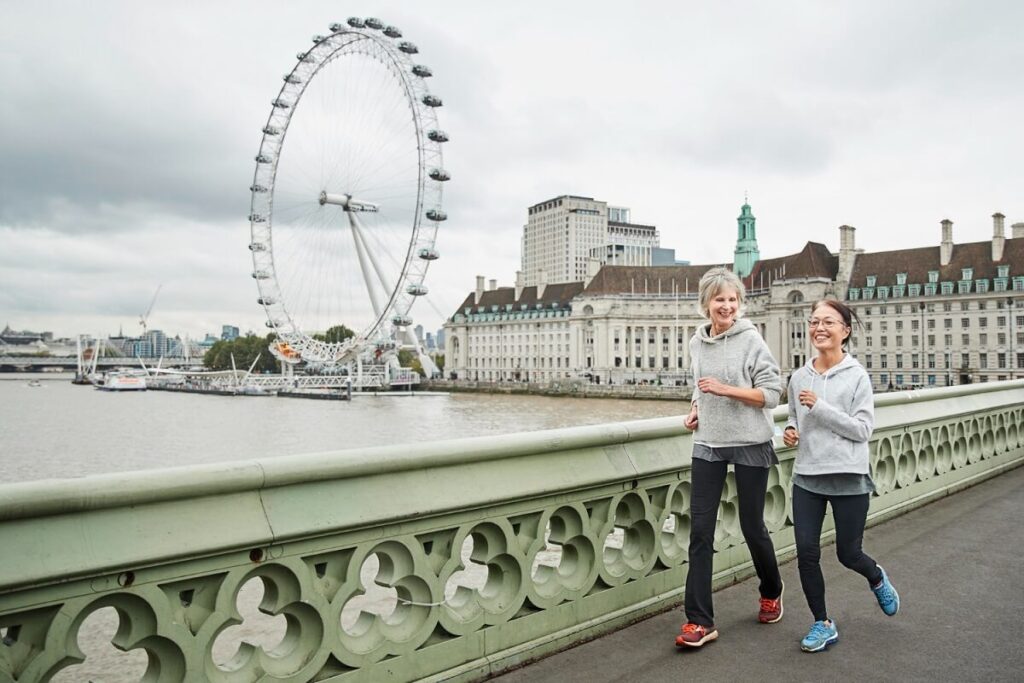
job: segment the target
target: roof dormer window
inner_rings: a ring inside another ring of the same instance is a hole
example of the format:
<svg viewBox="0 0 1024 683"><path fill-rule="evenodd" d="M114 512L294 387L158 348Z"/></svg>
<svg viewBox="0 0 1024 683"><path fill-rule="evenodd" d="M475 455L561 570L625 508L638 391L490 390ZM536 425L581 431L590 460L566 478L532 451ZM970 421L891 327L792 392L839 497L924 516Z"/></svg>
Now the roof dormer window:
<svg viewBox="0 0 1024 683"><path fill-rule="evenodd" d="M866 287L876 287L877 276L873 275L868 275L866 278Z"/></svg>
<svg viewBox="0 0 1024 683"><path fill-rule="evenodd" d="M1001 265L997 267L997 277L1004 278L1009 277L1009 265Z"/></svg>
<svg viewBox="0 0 1024 683"><path fill-rule="evenodd" d="M901 286L906 284L907 277L907 273L897 273L896 278L896 284Z"/></svg>
<svg viewBox="0 0 1024 683"><path fill-rule="evenodd" d="M928 272L928 283L937 283L939 276L939 271L933 270Z"/></svg>
<svg viewBox="0 0 1024 683"><path fill-rule="evenodd" d="M973 268L969 267L962 269L962 280L968 281L973 279Z"/></svg>

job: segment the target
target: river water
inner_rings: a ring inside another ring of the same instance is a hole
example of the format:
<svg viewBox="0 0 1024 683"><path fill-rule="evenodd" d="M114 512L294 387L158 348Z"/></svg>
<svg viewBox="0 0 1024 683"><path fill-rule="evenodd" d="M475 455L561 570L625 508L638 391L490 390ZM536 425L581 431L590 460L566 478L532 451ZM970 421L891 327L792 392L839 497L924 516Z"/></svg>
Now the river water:
<svg viewBox="0 0 1024 683"><path fill-rule="evenodd" d="M280 456L365 447L558 428L682 414L689 407L673 401L641 401L471 394L355 396L351 402L269 397L233 397L163 392L103 392L70 383L70 375L0 375L0 484L43 479L77 477L114 472ZM78 643L87 657L85 663L62 670L53 681L103 681L118 683L139 680L147 667L142 651L119 652L110 643L119 621L111 607L94 612L81 626ZM262 596L263 584L253 579L240 590L237 602L245 622L225 630L215 641L212 652L214 662L225 669L243 641L270 649L284 637L285 617L260 614L256 608ZM350 628L361 610L386 615L395 609L395 590L379 587L371 580L377 573L373 555L362 568L367 594L348 604L342 614L342 628ZM464 572L459 584L478 588L487 577ZM558 564L557 552L539 552L536 564ZM621 544L620 538L609 538L609 545ZM463 547L465 561L471 548ZM35 378L41 386L28 385Z"/></svg>

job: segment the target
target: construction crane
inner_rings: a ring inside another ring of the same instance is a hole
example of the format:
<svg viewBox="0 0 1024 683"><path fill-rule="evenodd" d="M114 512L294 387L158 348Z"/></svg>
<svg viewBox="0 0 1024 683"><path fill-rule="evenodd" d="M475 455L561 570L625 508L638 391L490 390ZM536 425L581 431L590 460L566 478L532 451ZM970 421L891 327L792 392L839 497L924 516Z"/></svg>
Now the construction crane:
<svg viewBox="0 0 1024 683"><path fill-rule="evenodd" d="M145 336L147 332L147 322L155 304L158 295L162 286L162 282L157 288L155 292L148 308L144 314L140 315L139 323L142 327L142 336Z"/></svg>

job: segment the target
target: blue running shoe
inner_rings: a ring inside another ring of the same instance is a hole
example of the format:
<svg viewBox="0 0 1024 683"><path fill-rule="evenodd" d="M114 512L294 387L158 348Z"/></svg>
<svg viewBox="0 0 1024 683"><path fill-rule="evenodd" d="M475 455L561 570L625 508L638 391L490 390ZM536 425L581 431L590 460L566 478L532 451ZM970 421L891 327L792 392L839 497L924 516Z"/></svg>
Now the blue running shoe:
<svg viewBox="0 0 1024 683"><path fill-rule="evenodd" d="M801 642L801 650L812 653L826 650L829 645L838 642L838 632L834 622L830 621L816 621L810 629L809 633L805 636Z"/></svg>
<svg viewBox="0 0 1024 683"><path fill-rule="evenodd" d="M883 568L879 565L878 567L882 574L882 578L879 584L871 587L874 593L881 609L888 616L893 616L898 612L900 605L900 599L896 590L893 586Z"/></svg>

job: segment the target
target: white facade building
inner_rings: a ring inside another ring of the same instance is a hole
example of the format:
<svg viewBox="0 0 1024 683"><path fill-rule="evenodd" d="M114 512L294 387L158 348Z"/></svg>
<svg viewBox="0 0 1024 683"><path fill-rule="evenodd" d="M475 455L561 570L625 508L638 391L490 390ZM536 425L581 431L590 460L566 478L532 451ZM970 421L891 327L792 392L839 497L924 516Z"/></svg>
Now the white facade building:
<svg viewBox="0 0 1024 683"><path fill-rule="evenodd" d="M853 227L840 226L840 250L832 254L824 244L809 242L798 254L757 261L745 281L748 297L745 315L760 329L786 377L813 355L806 324L812 302L828 296L844 299L859 316L851 341L851 351L867 369L876 391L918 386L938 386L1024 377L1024 223L1014 224L1009 239L1003 233L1003 215L994 215L992 240L958 245L952 242L952 223L943 220L941 246L871 253L856 250ZM588 272L578 282L525 286L521 277L516 287L484 289L482 280L446 324L448 377L485 381L545 381L582 376L596 382L692 384L688 343L697 326L705 322L696 309L697 282L711 266L602 266L590 260Z"/></svg>

